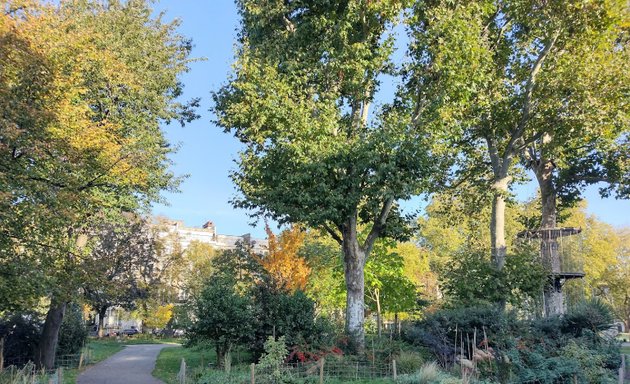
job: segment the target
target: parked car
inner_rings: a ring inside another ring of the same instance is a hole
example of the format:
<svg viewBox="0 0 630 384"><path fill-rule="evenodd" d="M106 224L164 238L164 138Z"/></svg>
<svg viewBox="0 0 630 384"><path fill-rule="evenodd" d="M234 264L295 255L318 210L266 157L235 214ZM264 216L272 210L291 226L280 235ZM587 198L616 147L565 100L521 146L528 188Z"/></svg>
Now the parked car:
<svg viewBox="0 0 630 384"><path fill-rule="evenodd" d="M129 336L135 335L139 333L139 331L135 328L129 328L131 329L126 329L121 332L121 334Z"/></svg>

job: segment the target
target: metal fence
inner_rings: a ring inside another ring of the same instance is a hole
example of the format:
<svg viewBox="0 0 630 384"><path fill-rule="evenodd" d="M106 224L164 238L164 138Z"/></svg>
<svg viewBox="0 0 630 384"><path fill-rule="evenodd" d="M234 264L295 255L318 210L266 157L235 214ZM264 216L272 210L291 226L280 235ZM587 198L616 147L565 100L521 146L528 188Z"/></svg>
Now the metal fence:
<svg viewBox="0 0 630 384"><path fill-rule="evenodd" d="M396 361L390 363L367 361L351 361L339 359L322 359L318 361L295 363L287 363L273 367L251 364L247 372L241 369L235 370L230 374L231 382L248 383L246 384L283 382L288 379L310 379L309 382L324 383L329 379L348 381L357 381L388 378L395 379L397 376ZM198 369L192 369L188 368L183 358L177 380L180 384L196 382L201 373ZM215 371L220 376L223 372Z"/></svg>

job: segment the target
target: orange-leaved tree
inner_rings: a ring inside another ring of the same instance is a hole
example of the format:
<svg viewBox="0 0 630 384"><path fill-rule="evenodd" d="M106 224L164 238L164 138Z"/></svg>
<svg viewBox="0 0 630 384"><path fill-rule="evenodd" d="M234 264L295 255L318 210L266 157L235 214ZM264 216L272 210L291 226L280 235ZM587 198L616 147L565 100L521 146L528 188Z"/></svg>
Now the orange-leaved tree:
<svg viewBox="0 0 630 384"><path fill-rule="evenodd" d="M304 258L299 255L299 251L304 242L305 236L303 229L297 226L293 226L288 229L284 230L277 236L272 232L268 224L265 227L268 239L268 254L260 258L260 263L270 276L272 284L277 288L291 292L298 290L304 290L306 286L310 272L310 268Z"/></svg>

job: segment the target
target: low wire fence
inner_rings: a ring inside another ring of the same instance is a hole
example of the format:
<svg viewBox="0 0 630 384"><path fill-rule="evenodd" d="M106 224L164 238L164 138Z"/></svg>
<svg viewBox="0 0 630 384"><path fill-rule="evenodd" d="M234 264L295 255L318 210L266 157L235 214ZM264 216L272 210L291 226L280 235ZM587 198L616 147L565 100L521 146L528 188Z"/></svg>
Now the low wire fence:
<svg viewBox="0 0 630 384"><path fill-rule="evenodd" d="M60 367L53 370L37 369L34 363L29 362L23 366L19 367L12 365L0 372L0 384L63 384L64 367Z"/></svg>
<svg viewBox="0 0 630 384"><path fill-rule="evenodd" d="M251 364L247 371L240 369L227 373L216 370L212 372L218 376L229 376L231 383L245 383L249 384L282 382L287 379L305 379L309 382L316 383L326 383L328 379L348 381L362 381L372 379L380 379L387 378L396 379L398 375L395 359L391 363L367 361L348 361L340 359L321 359L317 361L294 363L287 363L276 366L263 366ZM177 378L178 384L195 383L204 372L198 369L188 367L183 358ZM212 373L206 370L205 374Z"/></svg>
<svg viewBox="0 0 630 384"><path fill-rule="evenodd" d="M4 358L0 365L0 384L61 384L63 381L64 370L78 368L90 363L92 356L92 350L88 344L79 353L71 354L56 355L53 369L38 369L31 358L22 357L10 358Z"/></svg>

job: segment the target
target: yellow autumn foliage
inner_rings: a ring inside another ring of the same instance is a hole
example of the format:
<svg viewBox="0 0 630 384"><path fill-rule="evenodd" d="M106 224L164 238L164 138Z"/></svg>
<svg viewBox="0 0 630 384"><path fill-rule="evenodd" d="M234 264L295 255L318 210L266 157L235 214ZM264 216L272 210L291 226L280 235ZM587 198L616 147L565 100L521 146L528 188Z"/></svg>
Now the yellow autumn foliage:
<svg viewBox="0 0 630 384"><path fill-rule="evenodd" d="M306 234L300 227L294 226L281 232L279 236L275 236L267 224L266 231L268 238L268 254L259 259L261 264L271 277L274 284L279 288L292 292L305 289L311 271L304 258L297 254L304 243Z"/></svg>

